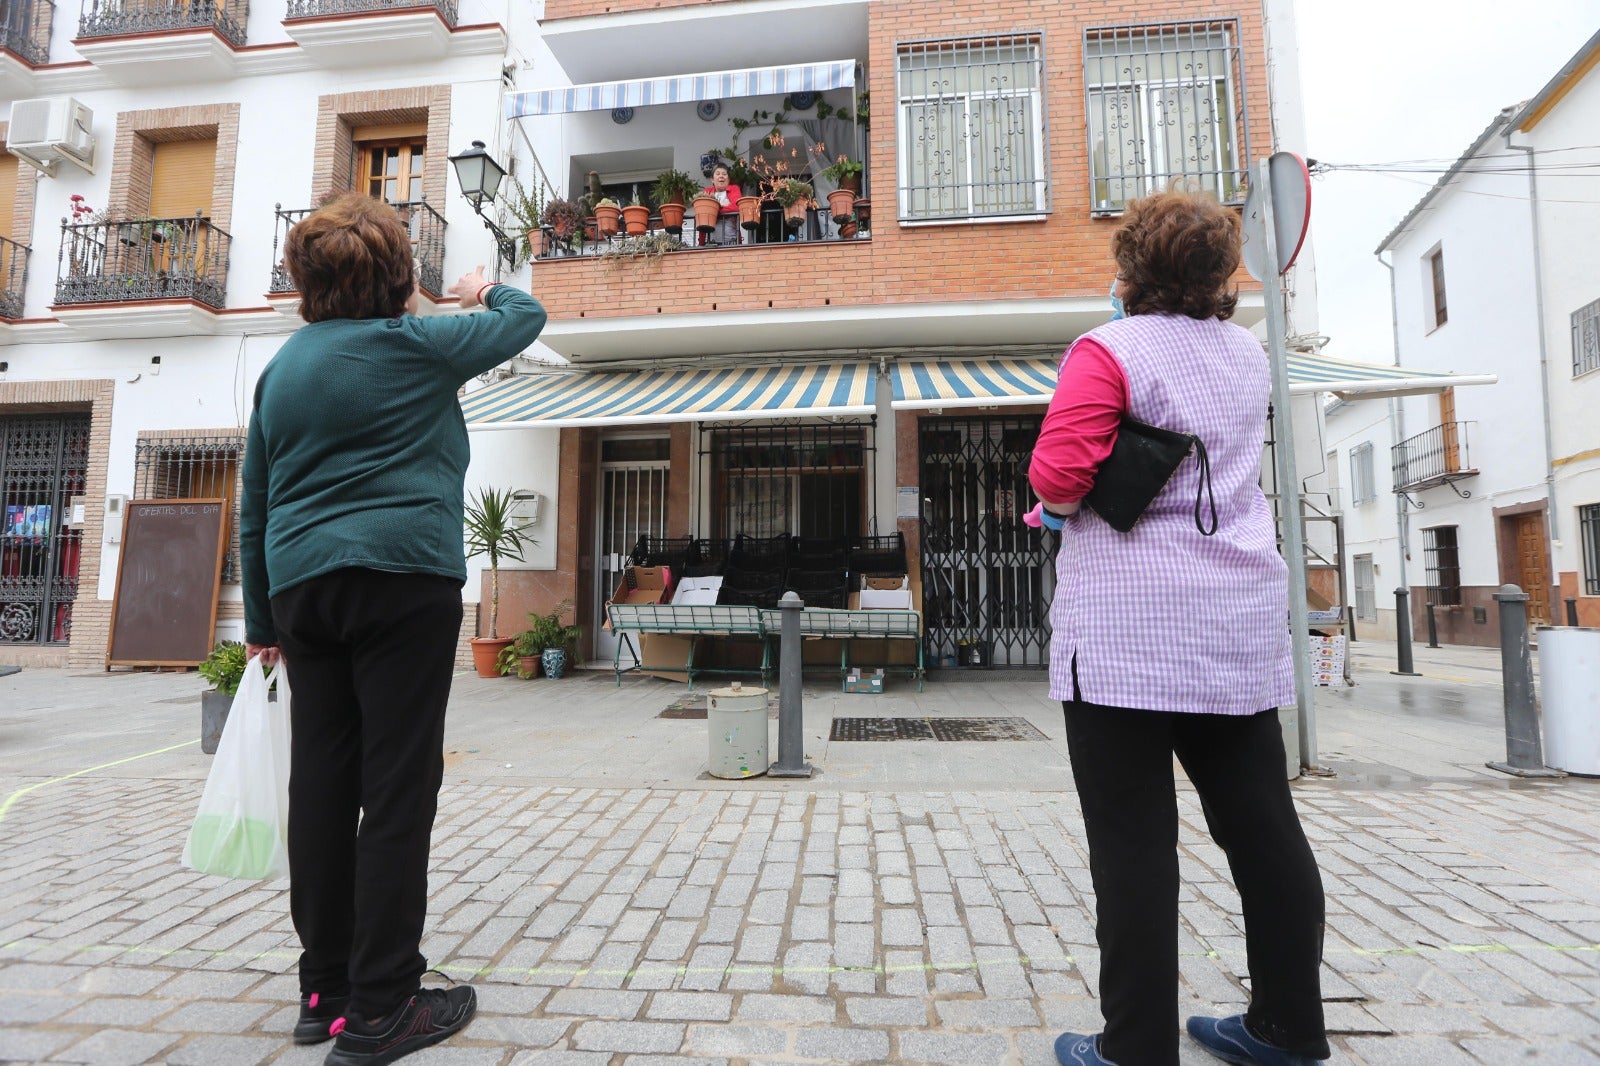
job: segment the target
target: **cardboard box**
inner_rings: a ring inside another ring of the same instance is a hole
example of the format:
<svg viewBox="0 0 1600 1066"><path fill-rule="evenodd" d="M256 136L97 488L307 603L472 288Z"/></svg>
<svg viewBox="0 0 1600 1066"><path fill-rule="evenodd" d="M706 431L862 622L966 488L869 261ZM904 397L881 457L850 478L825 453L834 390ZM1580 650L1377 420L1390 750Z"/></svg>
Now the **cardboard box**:
<svg viewBox="0 0 1600 1066"><path fill-rule="evenodd" d="M845 680L843 690L848 693L877 694L882 694L884 683L884 670L879 669L868 675L862 675L859 670L852 670Z"/></svg>
<svg viewBox="0 0 1600 1066"><path fill-rule="evenodd" d="M903 589L909 589L909 575L889 576L879 576L863 575L863 585L865 589L885 591Z"/></svg>
<svg viewBox="0 0 1600 1066"><path fill-rule="evenodd" d="M675 605L699 605L716 606L723 580L721 576L706 577L685 578L678 582L673 591L670 602Z"/></svg>
<svg viewBox="0 0 1600 1066"><path fill-rule="evenodd" d="M851 606L866 610L877 609L914 610L911 591L908 587L889 590L866 588L851 598L855 601Z"/></svg>
<svg viewBox="0 0 1600 1066"><path fill-rule="evenodd" d="M646 567L630 566L625 569L611 598L607 600L607 608L611 603L626 604L659 604L669 601L672 583L670 567ZM608 612L601 629L611 629Z"/></svg>
<svg viewBox="0 0 1600 1066"><path fill-rule="evenodd" d="M657 633L642 633L634 635L639 644L640 665L637 672L668 681L687 683L688 678L685 666L690 652L691 638L687 636Z"/></svg>

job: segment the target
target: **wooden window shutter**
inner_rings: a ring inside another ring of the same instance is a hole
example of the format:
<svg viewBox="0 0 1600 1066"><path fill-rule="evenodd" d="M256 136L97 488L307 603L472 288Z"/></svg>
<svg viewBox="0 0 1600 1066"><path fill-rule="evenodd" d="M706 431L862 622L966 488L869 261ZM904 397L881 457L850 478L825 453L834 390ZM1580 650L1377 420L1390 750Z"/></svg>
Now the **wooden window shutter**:
<svg viewBox="0 0 1600 1066"><path fill-rule="evenodd" d="M0 237L15 239L13 231L18 177L18 159L7 152L0 160Z"/></svg>
<svg viewBox="0 0 1600 1066"><path fill-rule="evenodd" d="M197 212L209 218L212 208L217 142L213 140L158 143L154 147L150 216L156 218L192 218Z"/></svg>

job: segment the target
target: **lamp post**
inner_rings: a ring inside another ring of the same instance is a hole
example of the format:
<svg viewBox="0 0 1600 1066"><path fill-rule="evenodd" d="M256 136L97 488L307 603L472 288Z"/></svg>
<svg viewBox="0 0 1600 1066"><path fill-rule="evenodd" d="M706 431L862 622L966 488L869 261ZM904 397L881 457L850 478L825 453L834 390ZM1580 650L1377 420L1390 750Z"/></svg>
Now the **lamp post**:
<svg viewBox="0 0 1600 1066"><path fill-rule="evenodd" d="M500 259L512 270L516 269L517 251L516 239L499 228L483 211L484 202L493 202L507 172L486 151L484 142L475 140L469 149L448 158L455 170L462 193L495 239Z"/></svg>

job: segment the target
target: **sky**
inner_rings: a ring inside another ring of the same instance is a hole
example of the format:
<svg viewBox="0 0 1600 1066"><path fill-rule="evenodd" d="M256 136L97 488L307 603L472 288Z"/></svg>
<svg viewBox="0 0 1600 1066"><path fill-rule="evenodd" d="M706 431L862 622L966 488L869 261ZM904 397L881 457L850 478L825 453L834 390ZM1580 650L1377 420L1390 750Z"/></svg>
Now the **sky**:
<svg viewBox="0 0 1600 1066"><path fill-rule="evenodd" d="M1500 109L1535 95L1600 26L1599 0L1295 0L1308 156L1330 163L1373 163L1424 158L1452 162L1473 142ZM1390 362L1393 352L1388 273L1372 252L1439 176L1332 173L1315 179L1312 192L1312 233L1317 267L1319 330L1331 339L1325 353L1366 362ZM1600 203L1600 175L1573 184L1595 183L1585 194Z"/></svg>

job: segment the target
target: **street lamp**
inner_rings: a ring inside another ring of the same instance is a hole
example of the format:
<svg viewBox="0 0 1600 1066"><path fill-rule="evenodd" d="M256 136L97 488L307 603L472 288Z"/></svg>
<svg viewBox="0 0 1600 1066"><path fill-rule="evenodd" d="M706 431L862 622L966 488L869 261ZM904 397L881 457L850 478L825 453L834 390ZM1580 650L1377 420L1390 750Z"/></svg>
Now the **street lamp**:
<svg viewBox="0 0 1600 1066"><path fill-rule="evenodd" d="M474 140L470 149L448 158L455 170L462 193L493 235L501 258L511 270L516 268L517 244L515 239L500 229L483 211L483 203L493 201L507 172L486 152L484 142Z"/></svg>

